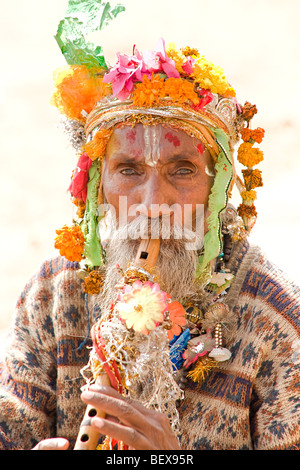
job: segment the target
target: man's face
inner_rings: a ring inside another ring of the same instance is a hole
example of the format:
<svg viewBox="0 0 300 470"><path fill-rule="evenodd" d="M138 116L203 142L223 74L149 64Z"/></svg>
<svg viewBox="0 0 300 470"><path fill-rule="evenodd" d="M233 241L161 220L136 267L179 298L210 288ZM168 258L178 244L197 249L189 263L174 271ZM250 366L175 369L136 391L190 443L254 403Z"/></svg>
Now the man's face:
<svg viewBox="0 0 300 470"><path fill-rule="evenodd" d="M127 197L127 221L129 222L140 213L151 218L156 218L164 212L163 207L171 207L175 205L181 209L183 215L185 206L189 208L189 216L195 217L197 205L203 205L204 210L207 210L208 199L213 181L213 166L209 152L204 147L200 140L190 137L183 131L159 125L153 126L139 124L133 127L125 126L115 130L108 144L106 154L103 171L103 191L107 203L114 207L118 220L121 214L120 196ZM138 205L138 211L129 211L133 205Z"/></svg>

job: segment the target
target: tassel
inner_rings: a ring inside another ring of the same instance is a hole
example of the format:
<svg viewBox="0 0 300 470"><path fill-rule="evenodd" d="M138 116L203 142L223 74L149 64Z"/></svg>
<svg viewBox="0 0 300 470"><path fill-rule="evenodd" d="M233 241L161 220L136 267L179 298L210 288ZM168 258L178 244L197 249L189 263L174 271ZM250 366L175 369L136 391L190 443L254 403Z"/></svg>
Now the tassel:
<svg viewBox="0 0 300 470"><path fill-rule="evenodd" d="M218 362L208 357L203 357L198 360L194 369L190 371L187 375L187 378L191 378L194 382L198 383L202 383L210 373L214 367L218 366Z"/></svg>

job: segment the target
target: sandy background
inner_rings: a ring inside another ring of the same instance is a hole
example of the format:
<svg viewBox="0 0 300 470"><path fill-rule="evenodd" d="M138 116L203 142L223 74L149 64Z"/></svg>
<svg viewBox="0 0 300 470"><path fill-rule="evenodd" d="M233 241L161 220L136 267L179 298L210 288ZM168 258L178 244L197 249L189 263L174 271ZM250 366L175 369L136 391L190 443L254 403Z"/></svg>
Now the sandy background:
<svg viewBox="0 0 300 470"><path fill-rule="evenodd" d="M140 50L153 48L161 35L168 42L175 42L178 47L190 46L198 48L206 57L224 68L230 81L239 92L238 96L241 104L248 100L257 105L259 112L253 125L264 127L267 135L261 147L265 154L265 162L259 167L263 170L264 188L258 189L257 208L260 216L250 239L261 246L276 264L300 285L299 240L300 222L299 199L300 139L300 27L300 0L216 0L212 1L184 0L129 0L124 2L128 9L112 25L99 35L99 43L103 45L107 55L113 64L116 51L131 52L134 43ZM52 75L54 68L66 65L54 38L59 20L64 17L67 0L16 0L12 2L2 2L0 20L1 65L0 86L1 149L0 154L0 202L1 290L0 333L9 326L17 297L27 280L45 258L54 254L53 243L56 228L71 222L73 208L66 191L71 172L75 164L75 157L62 130L58 128L58 112L48 104L52 90Z"/></svg>

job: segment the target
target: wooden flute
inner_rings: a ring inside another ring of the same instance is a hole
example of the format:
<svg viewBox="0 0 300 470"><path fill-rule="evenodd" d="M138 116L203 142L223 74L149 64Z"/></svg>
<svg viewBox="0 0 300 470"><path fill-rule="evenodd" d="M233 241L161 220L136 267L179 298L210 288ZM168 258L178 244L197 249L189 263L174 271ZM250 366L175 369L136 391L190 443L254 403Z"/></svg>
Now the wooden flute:
<svg viewBox="0 0 300 470"><path fill-rule="evenodd" d="M97 416L103 418L105 417L105 413L101 410L88 405L85 412L84 417L81 423L74 450L95 450L99 441L100 433L90 424L91 418ZM155 265L159 253L160 245L160 239L142 239L140 243L134 264L138 268L142 268L148 271L151 271ZM96 378L95 383L99 385L111 385L108 377L104 372Z"/></svg>

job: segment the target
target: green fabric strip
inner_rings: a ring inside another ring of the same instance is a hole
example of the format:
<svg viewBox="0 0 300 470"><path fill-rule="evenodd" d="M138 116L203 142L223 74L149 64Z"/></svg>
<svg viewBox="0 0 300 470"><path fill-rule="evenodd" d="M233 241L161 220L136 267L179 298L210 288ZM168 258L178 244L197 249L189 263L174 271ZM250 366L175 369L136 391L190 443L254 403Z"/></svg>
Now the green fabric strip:
<svg viewBox="0 0 300 470"><path fill-rule="evenodd" d="M226 208L228 199L228 191L233 175L233 170L231 162L231 154L229 146L229 139L223 130L219 129L211 129L214 133L215 139L219 146L220 152L218 156L218 160L215 166L216 174L213 186L209 198L208 205L209 215L207 220L208 226L208 230L204 238L204 249L203 254L199 256L195 277L205 283L209 280L210 274L210 262L216 258L221 253L222 247L222 229L220 217L221 212Z"/></svg>
<svg viewBox="0 0 300 470"><path fill-rule="evenodd" d="M99 160L95 160L89 170L89 180L87 188L87 197L85 215L81 228L85 236L85 243L84 250L85 264L90 267L101 266L103 258L102 248L97 228L98 224L98 217L97 213L98 203L98 198L101 166Z"/></svg>

